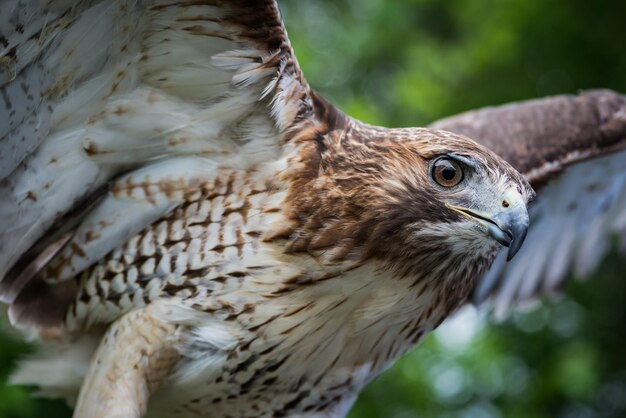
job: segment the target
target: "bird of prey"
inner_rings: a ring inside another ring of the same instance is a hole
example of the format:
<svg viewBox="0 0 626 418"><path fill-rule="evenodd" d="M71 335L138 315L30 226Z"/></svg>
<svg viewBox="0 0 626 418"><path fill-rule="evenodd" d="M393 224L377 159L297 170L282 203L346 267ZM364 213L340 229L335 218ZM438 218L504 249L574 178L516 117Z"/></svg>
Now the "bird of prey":
<svg viewBox="0 0 626 418"><path fill-rule="evenodd" d="M42 342L41 354L24 362L12 382L38 385L43 395L64 397L75 406L74 417L285 417L300 418L343 417L365 385L469 299L473 291L480 301L493 294L503 307L560 283L576 254L593 254L580 262L580 270L592 269L605 251L610 232L624 230L626 112L623 97L606 91L486 110L442 121L431 128L389 129L367 125L344 114L309 87L299 68L274 0L81 0L4 0L0 8L0 298L9 305L9 321ZM537 246L506 265L520 250L529 225L528 205L535 195L531 185L542 193L530 213L542 230L528 234ZM579 205L581 188L588 192L593 206ZM488 270L504 246L503 261Z"/></svg>

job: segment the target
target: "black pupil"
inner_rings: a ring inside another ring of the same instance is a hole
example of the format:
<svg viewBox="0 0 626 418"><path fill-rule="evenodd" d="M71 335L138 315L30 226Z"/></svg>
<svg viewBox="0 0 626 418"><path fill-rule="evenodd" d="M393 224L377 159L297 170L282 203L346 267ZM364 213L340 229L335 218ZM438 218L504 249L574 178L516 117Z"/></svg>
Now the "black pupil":
<svg viewBox="0 0 626 418"><path fill-rule="evenodd" d="M448 165L442 169L441 174L444 179L449 181L454 179L456 175L456 171L454 167L450 165Z"/></svg>

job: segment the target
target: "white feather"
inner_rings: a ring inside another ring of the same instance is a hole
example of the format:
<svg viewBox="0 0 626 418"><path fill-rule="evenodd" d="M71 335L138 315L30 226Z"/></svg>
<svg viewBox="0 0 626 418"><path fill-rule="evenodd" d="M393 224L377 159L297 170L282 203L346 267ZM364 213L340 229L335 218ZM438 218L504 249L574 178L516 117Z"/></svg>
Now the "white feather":
<svg viewBox="0 0 626 418"><path fill-rule="evenodd" d="M490 294L493 298L497 317L504 317L513 304L533 300L544 294L554 294L556 289L560 288L569 274L574 273L581 279L588 278L611 248L611 238L616 235L623 246L626 238L626 150L613 154L569 166L561 175L542 190L530 211L530 228L527 239L517 256L509 263L496 262L478 285L475 297L478 302L484 301Z"/></svg>
<svg viewBox="0 0 626 418"><path fill-rule="evenodd" d="M4 272L52 225L59 215L66 212L87 193L103 183L106 177L105 172L87 158L77 145L81 134L80 130L72 132L61 132L48 139L28 161L17 169L11 176L0 184L0 193L3 197L0 204L0 271ZM5 300L12 300L19 288L3 296Z"/></svg>
<svg viewBox="0 0 626 418"><path fill-rule="evenodd" d="M9 378L9 384L20 385L38 386L42 388L36 394L43 397L57 398L62 397L70 404L74 404L79 390L81 386L93 354L100 340L100 335L96 334L85 334L71 344L60 344L52 343L42 346L37 354L21 361L17 370Z"/></svg>
<svg viewBox="0 0 626 418"><path fill-rule="evenodd" d="M120 242L125 242L143 229L165 215L180 204L193 193L192 188L201 189L197 186L190 186L213 180L217 174L215 162L204 158L188 157L167 160L151 164L122 177L116 181L108 195L97 207L93 209L77 229L72 239L51 263L52 268L58 262L60 269L52 280L64 280L75 276L118 246ZM77 247L82 249L80 253L76 252Z"/></svg>

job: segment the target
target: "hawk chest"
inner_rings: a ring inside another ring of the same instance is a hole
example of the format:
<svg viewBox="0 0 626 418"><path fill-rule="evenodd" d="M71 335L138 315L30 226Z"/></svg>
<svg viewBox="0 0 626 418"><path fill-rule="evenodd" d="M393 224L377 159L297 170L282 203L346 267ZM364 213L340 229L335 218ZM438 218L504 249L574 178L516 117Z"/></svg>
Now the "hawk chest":
<svg viewBox="0 0 626 418"><path fill-rule="evenodd" d="M157 409L166 408L176 396L177 410L190 416L217 417L221 413L239 417L252 416L288 416L298 413L321 411L339 407L354 397L370 380L381 372L396 358L408 350L427 332L439 323L444 314L442 307L433 305L437 300L437 291L423 284L411 287L409 281L390 277L388 272L368 266L362 266L327 280L322 280L287 291L265 300L258 298L253 309L239 311L235 320L209 318L196 332L193 344L187 347L188 353L178 375L180 379L170 388Z"/></svg>

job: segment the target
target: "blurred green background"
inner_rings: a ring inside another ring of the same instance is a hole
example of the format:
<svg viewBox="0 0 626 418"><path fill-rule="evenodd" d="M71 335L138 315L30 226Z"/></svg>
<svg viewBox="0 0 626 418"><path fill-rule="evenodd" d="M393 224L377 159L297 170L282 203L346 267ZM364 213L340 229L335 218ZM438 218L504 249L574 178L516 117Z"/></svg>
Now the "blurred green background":
<svg viewBox="0 0 626 418"><path fill-rule="evenodd" d="M294 48L310 84L349 114L371 123L393 126L418 126L460 111L517 100L600 87L610 88L626 93L626 1L552 0L350 0L290 0L280 2ZM475 418L575 418L626 417L626 256L614 253L588 283L570 282L561 300L544 303L524 312L515 312L506 322L498 324L468 308L429 337L365 390L351 413L350 418L470 417ZM0 319L0 418L69 417L71 412L59 401L33 400L28 389L3 384L18 358L34 349L11 333Z"/></svg>

